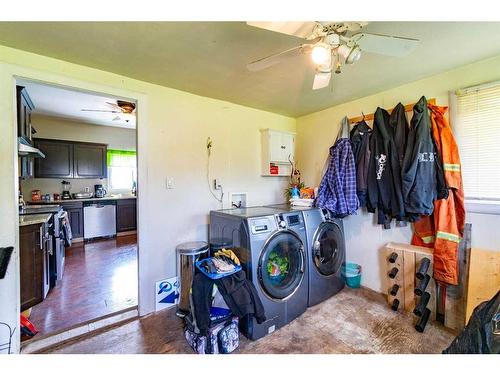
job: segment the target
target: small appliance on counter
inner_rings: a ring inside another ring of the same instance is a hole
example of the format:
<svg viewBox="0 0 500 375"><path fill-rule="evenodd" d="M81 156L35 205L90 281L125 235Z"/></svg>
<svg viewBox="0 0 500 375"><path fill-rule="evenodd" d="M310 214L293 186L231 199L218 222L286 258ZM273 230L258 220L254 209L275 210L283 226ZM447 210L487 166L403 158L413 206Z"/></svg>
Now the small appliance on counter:
<svg viewBox="0 0 500 375"><path fill-rule="evenodd" d="M71 183L68 181L64 180L60 183L62 183L63 189L61 197L62 200L72 199L71 192L70 194L71 187Z"/></svg>
<svg viewBox="0 0 500 375"><path fill-rule="evenodd" d="M38 190L32 190L31 195L31 201L40 201L41 199L41 191L37 189Z"/></svg>
<svg viewBox="0 0 500 375"><path fill-rule="evenodd" d="M18 205L20 209L25 206L25 203L23 195L21 191L22 190L19 190L18 197Z"/></svg>
<svg viewBox="0 0 500 375"><path fill-rule="evenodd" d="M104 198L107 193L107 192L106 188L105 190L102 184L97 184L94 186L95 190L95 194L94 194L96 198Z"/></svg>

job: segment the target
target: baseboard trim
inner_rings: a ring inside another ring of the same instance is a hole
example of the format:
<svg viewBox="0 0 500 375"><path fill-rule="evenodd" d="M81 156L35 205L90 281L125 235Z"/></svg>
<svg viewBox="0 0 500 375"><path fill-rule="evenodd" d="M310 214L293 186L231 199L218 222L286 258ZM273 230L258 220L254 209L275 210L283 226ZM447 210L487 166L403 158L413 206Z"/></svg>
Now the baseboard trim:
<svg viewBox="0 0 500 375"><path fill-rule="evenodd" d="M60 330L48 335L34 338L27 341L22 342L20 352L22 354L33 354L38 353L71 340L78 338L115 325L122 324L127 321L137 319L139 315L137 307L133 307L120 311L116 313L109 314L100 318L89 321L65 330Z"/></svg>

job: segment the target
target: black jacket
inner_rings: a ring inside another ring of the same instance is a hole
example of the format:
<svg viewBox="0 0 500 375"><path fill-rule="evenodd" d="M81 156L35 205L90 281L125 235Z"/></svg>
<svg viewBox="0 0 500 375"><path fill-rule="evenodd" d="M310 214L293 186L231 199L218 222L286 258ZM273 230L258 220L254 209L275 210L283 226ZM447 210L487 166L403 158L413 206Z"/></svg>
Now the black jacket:
<svg viewBox="0 0 500 375"><path fill-rule="evenodd" d="M368 198L367 207L369 212L374 212L378 208L378 223L383 224L385 228L389 228L392 217L402 221L405 216L403 198L401 188L401 171L399 162L398 149L395 142L394 137L397 127L391 127L391 117L385 109L377 108L374 117L373 133L371 137L370 146L371 151L369 171L368 172ZM396 111L395 116L400 112Z"/></svg>
<svg viewBox="0 0 500 375"><path fill-rule="evenodd" d="M356 166L356 186L358 199L361 207L366 207L368 183L368 171L370 160L370 138L373 130L368 126L364 120L357 123L350 132L350 138Z"/></svg>
<svg viewBox="0 0 500 375"><path fill-rule="evenodd" d="M212 299L213 284L216 284L224 300L230 309L232 313L240 318L249 315L253 316L259 324L266 320L264 308L255 288L253 284L247 279L244 271L240 271L236 273L216 280L213 280L201 273L196 273L193 280L192 293L194 312L197 325L202 335L206 335L210 324L210 310Z"/></svg>
<svg viewBox="0 0 500 375"><path fill-rule="evenodd" d="M402 174L402 189L405 208L409 221L417 221L420 215L431 215L433 212L435 199L439 198L443 198L446 193L441 185L439 187L440 193L438 197L438 177L438 173L442 166L437 154L434 142L431 136L430 119L428 111L426 98L422 97L416 104L413 109L413 115L410 130L408 136L406 153L403 161ZM444 183L444 174L442 180L440 184Z"/></svg>
<svg viewBox="0 0 500 375"><path fill-rule="evenodd" d="M405 108L400 102L392 111L390 117L389 123L392 131L398 158L400 168L402 167L407 144L407 140L409 131L409 127L408 122L406 118L406 113Z"/></svg>

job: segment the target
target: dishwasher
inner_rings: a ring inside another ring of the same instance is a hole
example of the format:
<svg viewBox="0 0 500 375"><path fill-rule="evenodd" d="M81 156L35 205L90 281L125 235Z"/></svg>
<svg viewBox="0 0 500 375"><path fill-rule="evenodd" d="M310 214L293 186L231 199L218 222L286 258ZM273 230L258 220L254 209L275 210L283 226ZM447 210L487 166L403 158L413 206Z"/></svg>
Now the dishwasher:
<svg viewBox="0 0 500 375"><path fill-rule="evenodd" d="M84 213L83 222L84 220L84 240L87 240L100 237L108 237L116 235L116 206L114 201L105 201L103 202L86 202L83 207Z"/></svg>

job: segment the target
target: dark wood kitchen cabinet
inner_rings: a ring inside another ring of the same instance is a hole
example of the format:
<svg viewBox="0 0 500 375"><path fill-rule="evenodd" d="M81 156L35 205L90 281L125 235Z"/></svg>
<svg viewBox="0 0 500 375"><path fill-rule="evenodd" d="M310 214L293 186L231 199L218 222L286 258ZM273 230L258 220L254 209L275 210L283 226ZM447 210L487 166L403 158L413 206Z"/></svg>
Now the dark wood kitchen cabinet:
<svg viewBox="0 0 500 375"><path fill-rule="evenodd" d="M34 145L41 150L46 156L44 159L35 159L35 177L40 178L107 178L107 167L106 163L107 151L107 145L103 144L37 138Z"/></svg>
<svg viewBox="0 0 500 375"><path fill-rule="evenodd" d="M73 238L79 238L83 237L84 233L84 223L83 210L83 206L82 202L70 202L62 204L63 210L67 212L69 217L72 234Z"/></svg>
<svg viewBox="0 0 500 375"><path fill-rule="evenodd" d="M117 200L116 209L116 228L117 232L120 232L136 230L137 222L136 199L123 199Z"/></svg>
<svg viewBox="0 0 500 375"><path fill-rule="evenodd" d="M107 174L106 162L107 146L103 144L79 143L74 143L73 147L74 157L74 174L73 178L105 178Z"/></svg>
<svg viewBox="0 0 500 375"><path fill-rule="evenodd" d="M19 231L20 247L20 284L21 306L21 312L43 301L48 291L49 279L48 263L49 261L47 237L47 231L45 225L37 224L21 226Z"/></svg>
<svg viewBox="0 0 500 375"><path fill-rule="evenodd" d="M37 131L32 127L31 116L34 106L25 87L21 86L16 86L17 112L17 121L18 137L21 137L30 144L32 144L32 135ZM34 175L34 157L25 155L27 156L19 156L19 177L26 179L32 178Z"/></svg>
<svg viewBox="0 0 500 375"><path fill-rule="evenodd" d="M35 146L45 154L45 158L37 158L35 161L35 177L40 178L73 178L73 145L71 142L55 140L41 139L35 139Z"/></svg>
<svg viewBox="0 0 500 375"><path fill-rule="evenodd" d="M33 109L34 111L34 105L25 87L21 86L16 86L17 102L17 115L18 133L18 137L22 137L31 143L32 141L32 135L34 131L31 120L32 114Z"/></svg>

